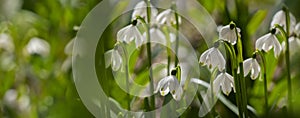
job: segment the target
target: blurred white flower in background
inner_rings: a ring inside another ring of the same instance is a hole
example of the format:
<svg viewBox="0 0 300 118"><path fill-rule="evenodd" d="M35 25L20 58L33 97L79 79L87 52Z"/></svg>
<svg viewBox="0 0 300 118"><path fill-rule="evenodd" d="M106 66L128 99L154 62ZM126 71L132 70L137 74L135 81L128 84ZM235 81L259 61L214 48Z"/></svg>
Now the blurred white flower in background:
<svg viewBox="0 0 300 118"><path fill-rule="evenodd" d="M299 38L300 35L300 22L296 24L294 32Z"/></svg>
<svg viewBox="0 0 300 118"><path fill-rule="evenodd" d="M135 7L134 6L134 10L132 14L132 20L134 20L139 16L143 18L144 18L144 19L147 23L147 3L146 5L145 1L140 1L142 2L137 3ZM156 16L157 16L158 12L156 8L152 6L154 5L150 4L151 10L151 21L154 21Z"/></svg>
<svg viewBox="0 0 300 118"><path fill-rule="evenodd" d="M161 25L166 24L170 26L176 24L176 20L175 13L173 10L169 9L162 11L156 18L156 22ZM181 24L181 17L178 16L178 23Z"/></svg>
<svg viewBox="0 0 300 118"><path fill-rule="evenodd" d="M117 51L119 50L113 49L111 50L110 50L104 53L106 54L104 54L105 60L105 66L107 69L110 65L111 66L113 71L117 71L121 68L122 64L122 58L119 52Z"/></svg>
<svg viewBox="0 0 300 118"><path fill-rule="evenodd" d="M232 87L235 93L234 81L233 77L229 74L225 72L221 72L216 78L213 82L213 89L214 93L217 93L219 90L221 86L222 88L222 90L225 95L229 95L230 91L231 93Z"/></svg>
<svg viewBox="0 0 300 118"><path fill-rule="evenodd" d="M279 56L282 49L280 44L275 34L276 33L276 29L272 29L271 32L259 38L256 42L256 49L261 50L265 50L263 51L267 52L273 48L275 57L277 58Z"/></svg>
<svg viewBox="0 0 300 118"><path fill-rule="evenodd" d="M49 55L50 51L50 46L48 42L42 39L35 37L31 39L30 40L26 46L26 51L28 54L35 55L35 54L39 55L43 57L47 57Z"/></svg>
<svg viewBox="0 0 300 118"><path fill-rule="evenodd" d="M299 50L300 44L300 39L299 38L295 36L290 36L288 40L289 40L289 50L291 54L293 54ZM286 41L283 41L282 44L281 43L284 53L286 50Z"/></svg>
<svg viewBox="0 0 300 118"><path fill-rule="evenodd" d="M66 60L63 62L62 67L61 67L64 72L68 71L71 67L72 65L72 53L74 44L74 40L76 39L73 39L69 41L67 45L66 45L64 49L64 53L68 56Z"/></svg>
<svg viewBox="0 0 300 118"><path fill-rule="evenodd" d="M176 76L176 70L172 70L170 76L165 77L158 82L157 88L155 92L156 94L159 90L161 92L159 93L163 96L167 95L170 92L171 93L173 98L177 101L179 101L181 98L182 93L183 95L183 91L178 80Z"/></svg>
<svg viewBox="0 0 300 118"><path fill-rule="evenodd" d="M245 77L249 74L250 70L251 72L251 76L250 76L252 80L255 80L259 75L261 70L260 66L255 58L249 58L243 61L244 78Z"/></svg>
<svg viewBox="0 0 300 118"><path fill-rule="evenodd" d="M218 67L219 71L223 71L225 68L226 62L223 56L219 50L217 49L219 48L217 48L219 44L218 43L216 47L216 43L215 42L215 46L207 50L203 53L202 54L200 57L200 58L199 62L204 65L208 65L208 67L213 69L217 67Z"/></svg>
<svg viewBox="0 0 300 118"><path fill-rule="evenodd" d="M152 41L158 43L166 44L166 38L163 32L156 26L155 26L151 28L150 29L149 34L150 32L151 43ZM144 39L148 39L146 37L146 32L144 32L143 37ZM146 40L143 41L146 42Z"/></svg>
<svg viewBox="0 0 300 118"><path fill-rule="evenodd" d="M12 39L11 36L5 33L1 33L3 34L0 34L0 49L4 49L6 51L11 53L14 52L15 47Z"/></svg>
<svg viewBox="0 0 300 118"><path fill-rule="evenodd" d="M142 35L139 30L136 26L137 24L137 20L134 20L131 24L119 30L117 34L117 41L129 43L134 40L135 40L136 48L140 47L142 44L144 40L142 36Z"/></svg>
<svg viewBox="0 0 300 118"><path fill-rule="evenodd" d="M219 37L220 39L228 42L232 44L233 45L235 45L238 38L236 35L235 25L231 23L230 24L225 26L221 27L218 28L219 33ZM241 29L237 28L238 34L240 37L240 30Z"/></svg>
<svg viewBox="0 0 300 118"><path fill-rule="evenodd" d="M272 28L276 25L274 24L278 24L283 27L284 27L284 30L286 30L286 16L284 11L282 10L278 11L273 17L273 19L272 19L270 28ZM290 17L290 29L289 27L290 32L293 32L294 30L294 28L296 24L296 20L295 16L291 13L289 13Z"/></svg>

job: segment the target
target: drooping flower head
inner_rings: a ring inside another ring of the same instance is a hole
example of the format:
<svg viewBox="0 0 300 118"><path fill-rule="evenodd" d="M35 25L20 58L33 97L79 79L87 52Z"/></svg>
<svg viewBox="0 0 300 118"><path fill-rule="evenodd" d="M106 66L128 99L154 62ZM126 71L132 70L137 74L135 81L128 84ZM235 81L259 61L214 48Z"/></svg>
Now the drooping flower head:
<svg viewBox="0 0 300 118"><path fill-rule="evenodd" d="M270 27L272 28L276 25L274 24L278 24L283 27L284 27L284 30L286 30L286 24L287 26L286 21L286 17L285 13L286 14L284 10L281 10L279 11L274 15L272 20L271 23ZM296 24L296 20L295 16L291 13L289 13L290 17L290 24L289 28L290 32L293 32L294 30L294 28Z"/></svg>
<svg viewBox="0 0 300 118"><path fill-rule="evenodd" d="M236 27L236 26L234 23L230 23L229 25L224 26L219 29L219 37L220 39L228 42L232 44L233 45L235 45L238 38L237 35L236 31L237 29L238 33L238 36L240 36L240 29ZM236 30L234 29L236 28Z"/></svg>
<svg viewBox="0 0 300 118"><path fill-rule="evenodd" d="M263 51L267 52L273 48L275 57L277 58L279 56L282 49L278 40L275 34L276 33L276 29L274 28L273 28L270 33L267 34L259 38L256 42L256 48L259 50L265 50Z"/></svg>
<svg viewBox="0 0 300 118"><path fill-rule="evenodd" d="M260 66L255 58L256 54L254 54L254 56L243 61L243 67L244 73L244 77L246 77L250 72L251 70L251 76L250 76L252 80L255 80L259 75L261 70Z"/></svg>
<svg viewBox="0 0 300 118"><path fill-rule="evenodd" d="M295 35L288 38L289 42L288 40L289 44L289 50L291 54L293 54L297 51L299 50L300 44L300 39ZM283 49L284 53L286 50L286 43L284 40L281 45Z"/></svg>
<svg viewBox="0 0 300 118"><path fill-rule="evenodd" d="M0 49L4 49L4 50L9 52L13 52L15 48L13 41L10 35L5 33L1 33L0 36Z"/></svg>
<svg viewBox="0 0 300 118"><path fill-rule="evenodd" d="M144 39L143 38L139 30L136 25L137 25L137 20L133 20L131 24L125 27L118 31L117 36L117 41L122 42L130 43L131 41L135 40L135 43L137 48L141 46Z"/></svg>
<svg viewBox="0 0 300 118"><path fill-rule="evenodd" d="M181 94L182 96L183 91L180 85L176 76L177 71L176 70L172 70L171 73L171 75L163 78L163 79L160 80L157 86L156 92L160 91L160 94L163 96L167 95L170 92L171 93L173 98L177 101L179 101L181 98Z"/></svg>
<svg viewBox="0 0 300 118"><path fill-rule="evenodd" d="M162 25L165 24L169 25L170 26L176 24L176 20L175 13L173 10L169 9L165 10L159 14L156 18L157 23ZM181 24L181 17L178 16L178 23Z"/></svg>
<svg viewBox="0 0 300 118"><path fill-rule="evenodd" d="M50 46L48 42L42 39L35 37L31 39L30 40L26 46L26 51L28 54L35 55L39 55L43 57L45 57L49 55L50 51Z"/></svg>
<svg viewBox="0 0 300 118"><path fill-rule="evenodd" d="M142 2L137 3L132 14L132 20L134 20L138 17L141 17L145 19L147 23L147 3L144 1L140 1ZM157 16L158 12L156 8L152 6L154 5L150 4L151 12L151 21L154 21L156 16Z"/></svg>
<svg viewBox="0 0 300 118"><path fill-rule="evenodd" d="M199 62L204 65L208 65L209 68L214 68L218 67L219 71L221 71L225 69L226 62L223 56L219 50L218 51L219 42L216 42L213 47L205 51L200 57L200 58Z"/></svg>
<svg viewBox="0 0 300 118"><path fill-rule="evenodd" d="M231 93L232 87L235 93L235 91L234 80L232 76L224 71L220 73L213 82L213 88L214 92L218 92L220 88L221 87L224 94L229 95L230 91Z"/></svg>

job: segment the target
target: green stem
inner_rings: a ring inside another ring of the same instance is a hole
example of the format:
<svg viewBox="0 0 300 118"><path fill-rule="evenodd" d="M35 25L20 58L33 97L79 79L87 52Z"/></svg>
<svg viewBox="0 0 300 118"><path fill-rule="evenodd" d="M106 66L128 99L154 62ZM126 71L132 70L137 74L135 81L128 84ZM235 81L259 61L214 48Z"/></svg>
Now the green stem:
<svg viewBox="0 0 300 118"><path fill-rule="evenodd" d="M265 106L265 116L268 117L268 110L269 112L268 107L268 92L267 88L268 90L267 86L267 82L266 67L266 60L263 52L259 51L257 51L258 53L258 55L259 53L262 59L262 61L263 67L262 65L263 69L263 74L264 88L264 92Z"/></svg>
<svg viewBox="0 0 300 118"><path fill-rule="evenodd" d="M230 54L229 57L230 55L230 60L232 60L231 63L232 74L234 78L234 82L236 91L236 103L238 108L239 114L243 114L243 109L241 101L242 97L241 99L240 79L238 79L237 74L236 55L235 51L233 47L230 43L226 42L224 43L226 47L226 48ZM241 117L241 115L238 116Z"/></svg>
<svg viewBox="0 0 300 118"><path fill-rule="evenodd" d="M287 69L287 73L288 79L287 77L288 93L288 104L289 110L291 113L291 114L293 113L292 100L292 87L291 80L290 65L290 59L289 55L290 57L289 50L289 41L288 41L290 33L289 29L290 25L290 18L289 11L286 7L284 10L285 10L286 22L286 38L285 36L286 40L285 39L286 43L286 48L285 57Z"/></svg>
<svg viewBox="0 0 300 118"><path fill-rule="evenodd" d="M147 4L147 20L149 24L148 23L146 31L147 43L147 50L148 60L149 64L148 62L150 68L149 73L150 89L151 92L154 92L154 83L152 77L153 77L152 74L152 67L151 69L152 61L152 54L151 49L150 34L149 29L150 31L150 26L149 26L151 18L151 11L150 4L150 0L145 0L145 1ZM155 97L156 96L152 95L151 96L150 102L152 110L156 109L155 108Z"/></svg>
<svg viewBox="0 0 300 118"><path fill-rule="evenodd" d="M286 45L285 58L287 69L287 79L288 95L288 106L289 110L292 114L293 110L292 105L292 86L291 82L290 65L289 48L289 40L288 42L289 36L289 19L290 21L289 13L287 9L285 9L286 15L286 20L287 18L286 22L287 26L286 27L286 32L283 27L277 24L275 24L275 28L279 29L284 38L285 42L286 40Z"/></svg>
<svg viewBox="0 0 300 118"><path fill-rule="evenodd" d="M242 43L241 39L238 34L237 28L235 26L235 31L237 39L237 53L238 51L237 58L237 63L239 64L240 74L238 74L238 79L239 79L241 83L240 82L241 89L242 105L243 113L245 114L239 114L243 116L241 117L248 117L247 102L247 89L244 76L243 67L243 52ZM236 26L235 23L234 25Z"/></svg>
<svg viewBox="0 0 300 118"><path fill-rule="evenodd" d="M176 34L176 38L175 42L176 40L175 45L175 56L176 54L175 59L175 65L173 66L177 67L178 61L177 57L178 53L179 41L179 17L177 13L177 7L175 2L173 2L172 7L172 8L174 11L174 13L176 22L175 26L176 30L175 34L176 32L175 36Z"/></svg>

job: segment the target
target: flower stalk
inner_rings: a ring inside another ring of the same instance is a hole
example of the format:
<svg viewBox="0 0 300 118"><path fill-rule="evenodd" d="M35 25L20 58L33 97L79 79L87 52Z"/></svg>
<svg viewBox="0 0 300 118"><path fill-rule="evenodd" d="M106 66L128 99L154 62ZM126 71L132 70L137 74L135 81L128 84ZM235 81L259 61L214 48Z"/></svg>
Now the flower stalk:
<svg viewBox="0 0 300 118"><path fill-rule="evenodd" d="M290 65L290 56L289 51L290 53L289 48L289 39L288 41L290 33L289 31L290 27L290 21L289 10L285 7L283 7L283 11L285 11L286 21L286 30L284 30L284 28L278 24L275 24L275 28L279 29L282 35L283 35L284 41L286 41L285 59L286 63L287 73L287 80L288 94L287 99L288 97L288 107L290 112L292 113L293 110L292 105L292 86L291 82Z"/></svg>
<svg viewBox="0 0 300 118"><path fill-rule="evenodd" d="M262 51L258 51L254 53L254 55L255 57L257 52L258 53L262 59L263 75L262 77L264 82L264 92L265 106L265 116L268 117L268 110L269 112L268 107L268 92L267 88L268 89L267 85L267 81L266 68L266 60L264 54L266 52Z"/></svg>
<svg viewBox="0 0 300 118"><path fill-rule="evenodd" d="M147 51L148 59L148 63L150 68L149 73L150 89L151 92L154 92L154 83L152 77L153 77L152 74L152 67L151 69L152 61L152 54L151 50L150 35L150 28L149 24L147 24L144 22L147 27L146 28L147 45ZM150 23L151 17L151 11L150 4L150 0L145 0L145 1L147 5L147 22ZM155 108L155 96L153 95L151 95L150 102L151 106L150 104L152 110L156 109Z"/></svg>
<svg viewBox="0 0 300 118"><path fill-rule="evenodd" d="M285 7L282 9L285 11L286 21L286 36L285 34L286 48L285 57L287 69L287 77L288 75L287 79L288 93L288 107L290 112L293 113L292 102L292 87L291 80L290 65L290 56L289 51L290 53L289 48L289 42L288 38L289 40L290 30L289 32L290 26L290 19L289 10Z"/></svg>
<svg viewBox="0 0 300 118"><path fill-rule="evenodd" d="M173 66L177 67L178 61L177 57L176 57L178 54L179 40L179 17L177 13L177 8L176 3L174 0L172 4L172 9L174 10L175 20L176 20L175 29L176 29L175 33L176 37L175 44L175 55L176 53L175 60L175 65Z"/></svg>

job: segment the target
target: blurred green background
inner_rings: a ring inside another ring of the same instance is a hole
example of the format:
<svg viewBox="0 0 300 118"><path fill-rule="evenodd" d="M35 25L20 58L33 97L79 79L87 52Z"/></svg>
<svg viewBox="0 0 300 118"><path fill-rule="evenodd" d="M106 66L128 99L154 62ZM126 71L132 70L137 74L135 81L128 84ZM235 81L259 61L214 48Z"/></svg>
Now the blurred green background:
<svg viewBox="0 0 300 118"><path fill-rule="evenodd" d="M101 0L0 0L0 105L0 117L93 117L84 106L77 93L72 77L72 73L70 65L70 55L65 47L75 36L79 26L84 18L93 7L98 4ZM285 1L271 0L198 0L207 10L213 17L217 25L225 25L232 21L236 22L238 27L242 29L242 36L244 36L244 58L250 57L254 49L254 43L257 38L268 32L270 22L274 13L281 9L284 3L288 6L291 12L295 15L296 19L300 20L299 0L289 0ZM282 55L277 61L272 54L267 54L268 76L269 95L271 112L277 114L283 114L285 111L286 79L284 60ZM263 114L263 82L260 80L253 81L248 78L248 103L256 109L258 114ZM300 82L299 78L300 64L300 52L296 51L291 57L292 63L292 72L294 100L300 97ZM27 48L29 41L34 38L38 38L48 42L49 46L49 54L30 53ZM218 102L216 108L221 117L236 117L226 106ZM106 93L111 97L116 99L126 109L125 101L122 101L126 94L115 94L119 92L122 93L118 88L114 94ZM190 117L196 117L198 113L198 107L192 104L188 109L183 116ZM107 30L103 37L111 37L116 29L111 28ZM202 53L205 50L202 45L193 45L195 49ZM193 37L190 41L197 44L202 37L188 36ZM294 101L295 110L299 110L300 101ZM114 40L110 40L113 42L106 42L108 47L113 47ZM233 92L228 97L234 104ZM112 86L118 86L115 84L106 85L106 90ZM6 43L7 39L11 40L12 44ZM110 77L109 81L114 81Z"/></svg>

